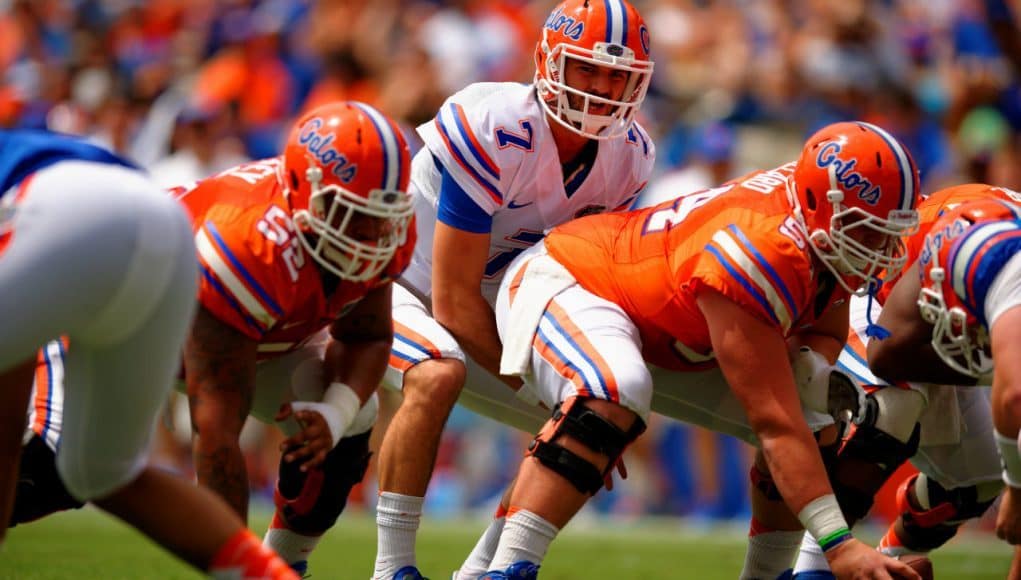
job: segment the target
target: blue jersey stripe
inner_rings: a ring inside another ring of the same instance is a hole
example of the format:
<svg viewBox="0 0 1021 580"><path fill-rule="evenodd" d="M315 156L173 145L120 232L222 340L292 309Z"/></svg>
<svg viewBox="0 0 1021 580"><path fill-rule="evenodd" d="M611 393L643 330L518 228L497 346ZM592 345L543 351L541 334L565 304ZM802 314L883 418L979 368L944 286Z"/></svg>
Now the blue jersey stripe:
<svg viewBox="0 0 1021 580"><path fill-rule="evenodd" d="M450 105L451 114L464 143L472 155L478 162L481 167L495 179L499 180L500 176L500 172L498 168L490 164L483 154L477 148L471 130L465 124L455 105Z"/></svg>
<svg viewBox="0 0 1021 580"><path fill-rule="evenodd" d="M261 335L265 334L267 329L262 325L244 309L231 292L224 287L216 277L214 273L204 266L200 269L204 278L213 286L242 317L248 325L249 325Z"/></svg>
<svg viewBox="0 0 1021 580"><path fill-rule="evenodd" d="M711 244L706 246L706 250L718 260L728 272L760 305L763 309L777 325L781 324L771 306L765 296L748 280L743 275L740 270L729 263L715 246Z"/></svg>
<svg viewBox="0 0 1021 580"><path fill-rule="evenodd" d="M212 236L218 246L234 267L237 272L241 274L244 279L270 309L279 317L283 314L283 310L262 287L234 255L221 236L212 221L206 221L205 226L207 230Z"/></svg>
<svg viewBox="0 0 1021 580"><path fill-rule="evenodd" d="M459 149L445 123L438 116L437 123L444 136L451 152L465 171L490 194L495 201L502 201L503 196L497 187L492 184L477 171Z"/></svg>
<svg viewBox="0 0 1021 580"><path fill-rule="evenodd" d="M755 247L742 231L736 225L732 224L727 228L735 234L737 238L748 252L752 255L761 270L765 271L773 283L774 287L780 290L786 302L790 313L792 322L799 319L799 313L792 295L784 282L774 268Z"/></svg>

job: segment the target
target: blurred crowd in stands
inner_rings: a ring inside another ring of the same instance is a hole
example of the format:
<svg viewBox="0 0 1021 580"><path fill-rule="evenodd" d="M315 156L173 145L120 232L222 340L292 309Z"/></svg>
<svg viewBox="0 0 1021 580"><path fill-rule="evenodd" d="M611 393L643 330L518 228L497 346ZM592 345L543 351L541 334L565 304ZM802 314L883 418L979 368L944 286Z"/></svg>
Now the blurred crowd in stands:
<svg viewBox="0 0 1021 580"><path fill-rule="evenodd" d="M402 122L415 149L414 126L429 120L449 93L478 80L530 82L534 70L533 51L543 21L555 0L0 0L0 127L41 127L87 136L146 166L164 186L188 183L248 159L275 156L290 122L303 110L329 100L354 99L368 102ZM660 199L721 182L753 168L768 167L793 158L805 136L826 123L855 117L882 125L909 146L919 166L925 190L973 180L1021 189L1021 33L1021 1L989 0L633 0L650 27L656 72L641 118L658 143L658 177L650 186L647 199ZM599 494L599 509L629 515L653 513L744 519L748 454L742 443L661 420L628 457L630 480L611 494ZM451 419L426 508L437 514L492 509L525 438L459 408ZM253 458L265 448L264 459L250 461L256 481L269 490L276 456L273 432L251 429ZM188 453L179 446L165 454L187 470ZM187 438L186 414L175 431ZM374 481L368 480L365 493L374 496Z"/></svg>

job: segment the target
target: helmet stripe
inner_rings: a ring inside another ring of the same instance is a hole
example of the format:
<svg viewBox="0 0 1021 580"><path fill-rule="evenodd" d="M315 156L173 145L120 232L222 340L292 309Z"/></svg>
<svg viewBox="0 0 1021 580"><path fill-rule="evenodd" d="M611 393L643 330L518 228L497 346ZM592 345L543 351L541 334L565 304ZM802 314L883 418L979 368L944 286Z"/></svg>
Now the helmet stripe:
<svg viewBox="0 0 1021 580"><path fill-rule="evenodd" d="M1004 220L979 224L967 231L963 237L954 242L947 260L951 284L955 292L980 320L985 325L984 305L988 287L1002 267L1014 254L1016 246L1003 244L1018 238L1021 233L1017 222Z"/></svg>
<svg viewBox="0 0 1021 580"><path fill-rule="evenodd" d="M871 130L880 136L887 144L893 153L898 165L901 181L899 210L912 210L916 195L914 188L914 178L915 170L913 160L897 139L881 128L870 123L859 122L859 124Z"/></svg>
<svg viewBox="0 0 1021 580"><path fill-rule="evenodd" d="M626 20L626 10L621 0L604 0L606 15L606 43L614 43L626 46L627 23Z"/></svg>
<svg viewBox="0 0 1021 580"><path fill-rule="evenodd" d="M365 113L372 122L383 146L383 182L379 188L392 191L399 189L401 181L401 162L399 140L389 120L373 107L362 103L354 102L352 103Z"/></svg>

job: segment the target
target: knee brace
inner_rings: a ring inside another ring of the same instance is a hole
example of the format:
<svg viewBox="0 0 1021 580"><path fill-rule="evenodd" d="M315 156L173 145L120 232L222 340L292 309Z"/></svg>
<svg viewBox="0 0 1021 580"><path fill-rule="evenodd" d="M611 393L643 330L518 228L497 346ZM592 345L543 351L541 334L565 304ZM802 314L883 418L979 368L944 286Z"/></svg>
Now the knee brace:
<svg viewBox="0 0 1021 580"><path fill-rule="evenodd" d="M605 476L614 466L626 447L638 437L647 427L639 417L626 432L589 409L576 397L572 397L555 408L553 415L529 446L526 455L535 457L545 466L565 478L583 493L593 495L603 486ZM605 469L601 470L587 460L556 442L561 436L568 436L596 452L606 456L609 460Z"/></svg>
<svg viewBox="0 0 1021 580"><path fill-rule="evenodd" d="M898 536L904 546L914 551L924 552L932 550L942 545L954 536L959 526L969 519L980 517L994 502L1004 485L999 481L982 482L976 485L956 488L948 490L923 474L917 474L904 482L897 490L897 506L902 511L901 520L905 537Z"/></svg>
<svg viewBox="0 0 1021 580"><path fill-rule="evenodd" d="M19 475L16 490L15 502L9 526L13 527L18 524L33 521L59 511L81 508L84 504L71 496L58 475L55 464L55 454L38 435L32 437L22 450Z"/></svg>
<svg viewBox="0 0 1021 580"><path fill-rule="evenodd" d="M281 459L277 487L274 494L274 503L291 530L309 535L322 533L331 528L345 507L347 498L352 488L362 480L367 469L371 453L368 448L371 431L343 439L327 455L323 464L318 468L302 473L298 462L287 462Z"/></svg>
<svg viewBox="0 0 1021 580"><path fill-rule="evenodd" d="M877 426L881 408L873 393L866 397L866 406L861 424L843 446L829 471L832 486L845 517L852 526L867 514L873 504L874 496L895 470L917 451L920 438L920 425L914 424L907 441L902 441Z"/></svg>

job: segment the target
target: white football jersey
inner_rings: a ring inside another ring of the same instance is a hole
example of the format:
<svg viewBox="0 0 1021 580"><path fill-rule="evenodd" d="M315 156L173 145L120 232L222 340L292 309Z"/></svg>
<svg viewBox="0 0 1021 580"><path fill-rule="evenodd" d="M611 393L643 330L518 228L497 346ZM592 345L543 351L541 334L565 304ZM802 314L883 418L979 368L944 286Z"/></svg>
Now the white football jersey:
<svg viewBox="0 0 1021 580"><path fill-rule="evenodd" d="M405 271L404 280L424 295L430 295L434 225L445 204L456 203L441 197L441 165L470 198L469 202L492 218L489 257L482 286L482 293L493 305L501 277L514 257L540 240L548 229L582 215L629 208L649 179L655 158L655 148L646 131L635 122L622 138L599 141L596 159L570 176L566 185L557 149L543 109L538 102L533 85L514 83L476 83L449 97L433 120L416 129L426 145L413 159L411 192L415 199L418 240L411 266ZM447 205L445 223L460 228L455 211Z"/></svg>

